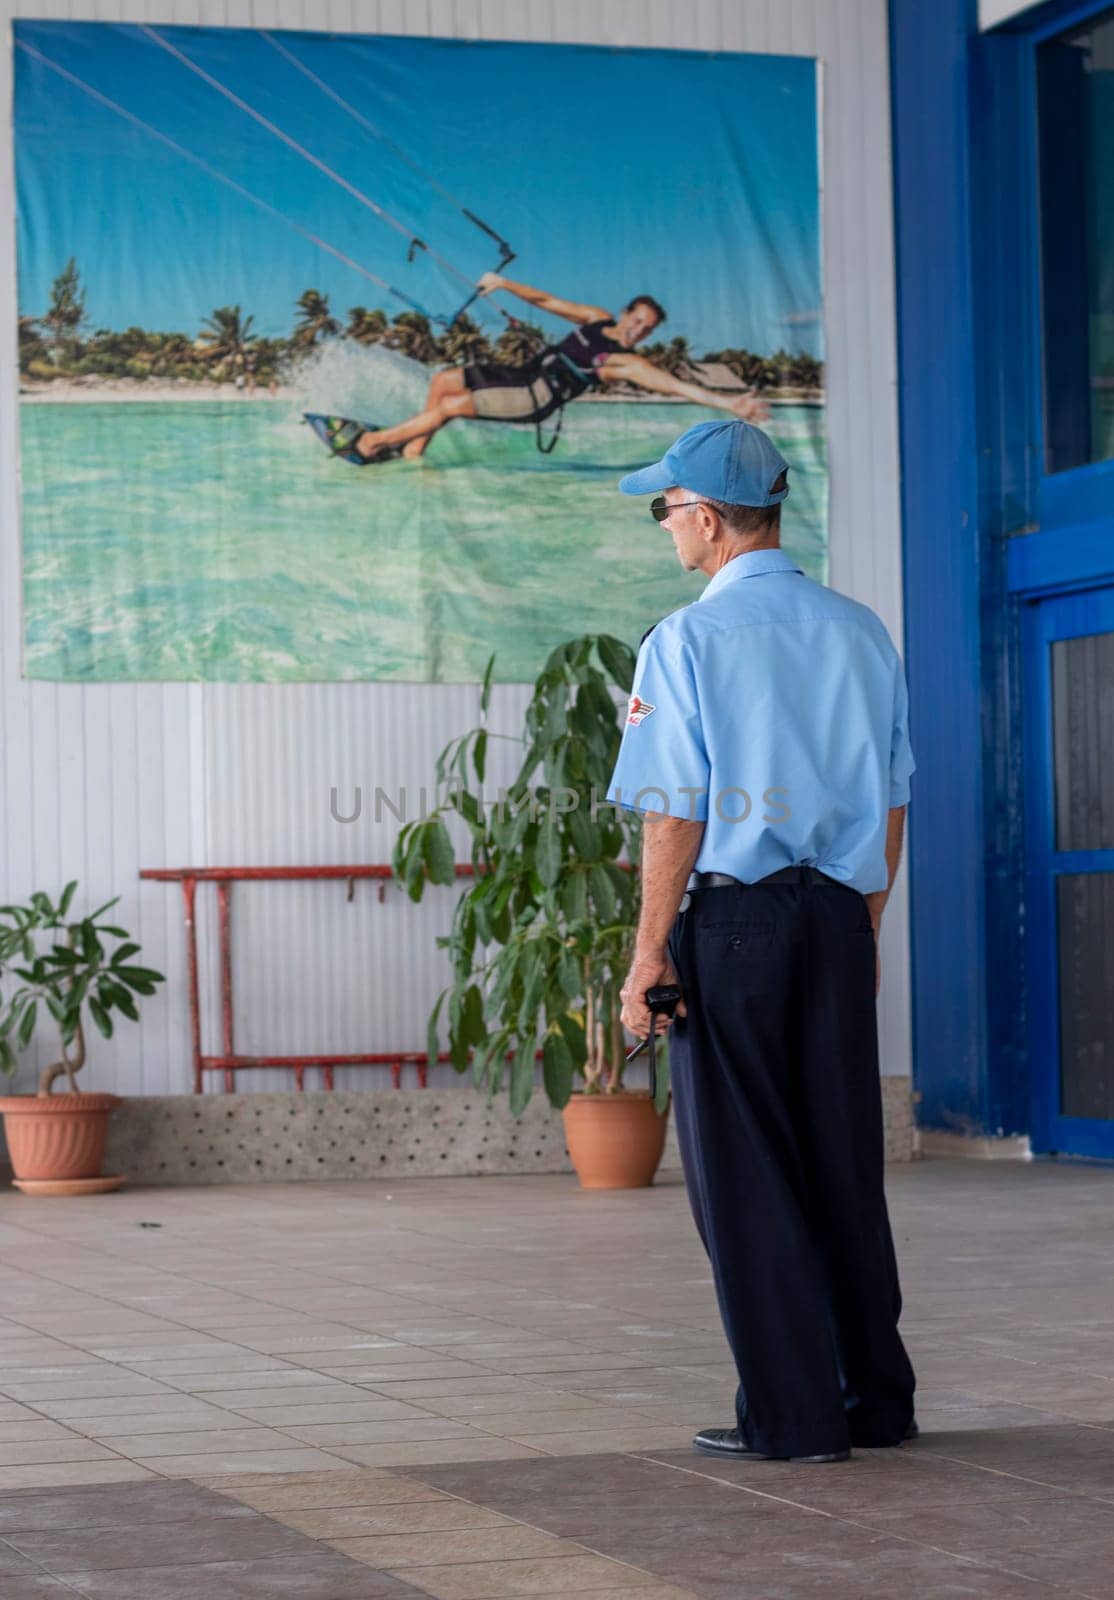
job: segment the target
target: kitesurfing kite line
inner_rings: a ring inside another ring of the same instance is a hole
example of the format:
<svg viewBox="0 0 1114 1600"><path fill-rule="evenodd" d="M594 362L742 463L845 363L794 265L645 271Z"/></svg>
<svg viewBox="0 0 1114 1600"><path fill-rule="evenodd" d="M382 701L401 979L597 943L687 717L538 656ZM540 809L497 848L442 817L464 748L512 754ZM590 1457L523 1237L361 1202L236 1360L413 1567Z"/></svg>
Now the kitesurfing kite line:
<svg viewBox="0 0 1114 1600"><path fill-rule="evenodd" d="M436 324L450 329L475 302L503 289L540 310L572 322L575 330L519 365L467 361L435 373L422 412L388 429L348 418L307 413L305 418L334 455L358 465L423 454L435 432L457 417L536 425L538 448L548 454L558 441L563 408L576 398L612 383L626 383L653 393L727 410L737 416L759 420L765 413L764 403L735 383L714 389L659 368L633 349L666 318L662 306L649 294L637 294L617 315L599 306L568 300L503 276L502 269L516 257L508 242L270 33L259 34L273 49L361 127L417 173L499 248L498 269L474 279L372 198L147 24L137 30L405 239L409 263L421 253L467 287L467 297L450 315L438 314L50 58L23 39L15 42L28 55L246 200ZM541 423L556 413L556 423L548 444L542 444ZM510 327L519 321L500 306L492 306Z"/></svg>
<svg viewBox="0 0 1114 1600"><path fill-rule="evenodd" d="M34 46L18 38L15 45L56 74L80 89L92 99L166 146L209 176L367 279L395 298L414 309L422 310L418 302L380 276L293 219L173 139L48 57Z"/></svg>

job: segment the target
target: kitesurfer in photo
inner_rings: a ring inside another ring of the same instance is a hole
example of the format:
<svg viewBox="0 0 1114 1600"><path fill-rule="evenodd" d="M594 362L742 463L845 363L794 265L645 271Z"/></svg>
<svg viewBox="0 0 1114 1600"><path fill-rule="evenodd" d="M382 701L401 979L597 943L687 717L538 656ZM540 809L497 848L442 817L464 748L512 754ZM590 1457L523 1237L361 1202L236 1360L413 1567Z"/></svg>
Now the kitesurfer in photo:
<svg viewBox="0 0 1114 1600"><path fill-rule="evenodd" d="M437 431L456 418L539 424L573 400L611 384L629 384L654 394L723 410L742 420L763 420L768 413L765 404L753 394L714 390L674 375L636 352L635 348L665 320L666 311L650 294L638 294L617 314L597 305L568 300L490 271L477 281L481 296L504 290L542 311L574 323L574 331L518 366L479 360L444 369L434 375L421 413L388 428L371 428L347 418L321 418L318 430L334 453L355 464L422 455Z"/></svg>

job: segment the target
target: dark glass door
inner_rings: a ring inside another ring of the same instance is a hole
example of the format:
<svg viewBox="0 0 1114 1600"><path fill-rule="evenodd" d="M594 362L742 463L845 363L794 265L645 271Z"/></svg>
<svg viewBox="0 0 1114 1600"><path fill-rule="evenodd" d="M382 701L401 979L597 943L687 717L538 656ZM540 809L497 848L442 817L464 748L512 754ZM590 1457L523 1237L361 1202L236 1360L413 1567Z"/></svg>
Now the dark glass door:
<svg viewBox="0 0 1114 1600"><path fill-rule="evenodd" d="M1114 588L1038 601L1027 607L1025 639L1027 806L1027 934L1033 1078L1032 1144L1035 1151L1114 1158Z"/></svg>
<svg viewBox="0 0 1114 1600"><path fill-rule="evenodd" d="M1039 148L1045 471L1052 474L1114 459L1114 11L1108 11L1038 45L1036 54Z"/></svg>

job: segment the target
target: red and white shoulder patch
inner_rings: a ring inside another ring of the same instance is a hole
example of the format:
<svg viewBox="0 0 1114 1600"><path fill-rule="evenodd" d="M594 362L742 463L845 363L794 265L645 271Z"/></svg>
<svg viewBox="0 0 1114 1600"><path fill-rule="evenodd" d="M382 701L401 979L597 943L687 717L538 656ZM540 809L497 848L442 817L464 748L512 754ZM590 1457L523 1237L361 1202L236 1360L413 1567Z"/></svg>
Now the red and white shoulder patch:
<svg viewBox="0 0 1114 1600"><path fill-rule="evenodd" d="M640 725L644 719L656 710L655 706L641 699L636 695L632 695L629 700L628 717L628 723L636 726Z"/></svg>

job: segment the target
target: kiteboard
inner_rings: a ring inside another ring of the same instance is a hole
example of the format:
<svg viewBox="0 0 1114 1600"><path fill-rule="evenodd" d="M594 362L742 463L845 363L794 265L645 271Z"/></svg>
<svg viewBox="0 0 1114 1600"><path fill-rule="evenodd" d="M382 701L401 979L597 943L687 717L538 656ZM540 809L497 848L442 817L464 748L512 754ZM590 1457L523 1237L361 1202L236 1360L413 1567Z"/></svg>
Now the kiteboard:
<svg viewBox="0 0 1114 1600"><path fill-rule="evenodd" d="M381 446L372 457L363 456L355 447L355 442L363 432L377 431L378 425L370 422L362 422L340 416L312 413L303 413L304 419L331 454L352 464L362 466L399 458L402 454L402 445Z"/></svg>

